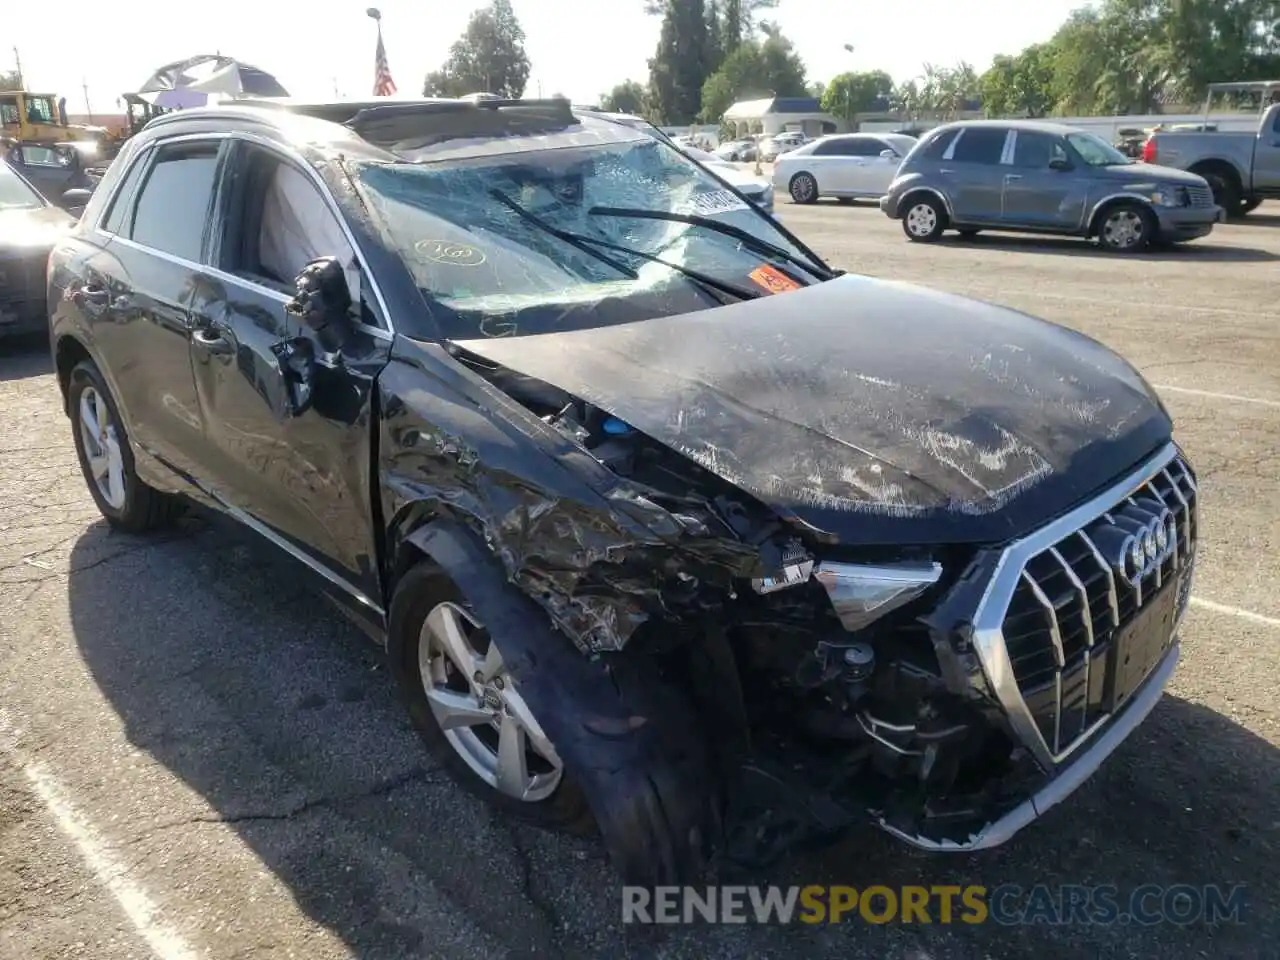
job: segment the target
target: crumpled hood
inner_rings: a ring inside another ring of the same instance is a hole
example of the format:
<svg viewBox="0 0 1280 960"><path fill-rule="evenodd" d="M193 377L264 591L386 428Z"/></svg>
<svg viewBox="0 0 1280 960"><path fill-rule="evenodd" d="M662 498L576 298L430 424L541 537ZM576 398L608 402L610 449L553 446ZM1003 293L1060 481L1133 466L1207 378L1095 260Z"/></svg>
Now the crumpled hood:
<svg viewBox="0 0 1280 960"><path fill-rule="evenodd" d="M1150 184L1152 188L1164 184L1173 184L1185 186L1203 186L1207 183L1197 174L1171 167L1142 163L1110 165L1102 169L1110 179L1137 184Z"/></svg>
<svg viewBox="0 0 1280 960"><path fill-rule="evenodd" d="M36 208L0 208L0 248L19 248L52 247L57 240L75 225L75 218L60 208L49 206Z"/></svg>
<svg viewBox="0 0 1280 960"><path fill-rule="evenodd" d="M548 382L613 414L793 519L847 543L997 542L1025 534L1105 485L1168 439L1172 425L1145 381L1124 360L1082 334L1000 307L903 283L848 276L800 290L704 311L566 333L464 341L458 346L518 372Z"/></svg>

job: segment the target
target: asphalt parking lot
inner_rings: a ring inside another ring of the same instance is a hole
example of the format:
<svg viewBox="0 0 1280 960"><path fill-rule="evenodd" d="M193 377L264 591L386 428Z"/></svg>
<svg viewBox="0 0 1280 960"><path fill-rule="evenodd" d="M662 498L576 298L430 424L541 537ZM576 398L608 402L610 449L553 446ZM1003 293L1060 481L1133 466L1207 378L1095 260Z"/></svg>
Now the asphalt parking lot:
<svg viewBox="0 0 1280 960"><path fill-rule="evenodd" d="M1079 329L1128 356L1163 393L1201 483L1202 535L1194 603L1183 631L1183 659L1166 697L1143 726L1077 795L999 850L973 857L928 857L870 830L735 882L797 884L1022 884L1247 884L1242 924L1073 926L911 925L622 927L620 889L596 845L513 826L494 817L434 770L401 714L375 649L299 582L295 571L249 535L194 516L162 539L146 541L108 532L85 490L42 342L0 346L0 958L323 958L338 957L883 958L1280 957L1280 451L1280 203L1180 250L1110 257L1079 241L988 236L913 246L871 205L797 207L781 202L780 218L834 264L850 271L918 282L1015 307Z"/></svg>

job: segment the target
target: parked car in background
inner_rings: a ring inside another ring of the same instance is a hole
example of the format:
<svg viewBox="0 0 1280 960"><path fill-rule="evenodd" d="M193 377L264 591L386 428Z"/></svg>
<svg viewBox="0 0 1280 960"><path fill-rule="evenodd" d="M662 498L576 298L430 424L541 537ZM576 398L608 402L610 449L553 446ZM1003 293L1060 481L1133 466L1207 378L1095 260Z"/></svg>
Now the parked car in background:
<svg viewBox="0 0 1280 960"><path fill-rule="evenodd" d="M859 198L878 199L884 195L900 164L917 142L914 138L894 134L837 134L813 140L778 158L774 165L772 178L775 191L789 194L795 203L813 203L825 195L847 201Z"/></svg>
<svg viewBox="0 0 1280 960"><path fill-rule="evenodd" d="M972 852L1001 844L1079 787L1154 708L1179 659L1178 628L1189 599L1199 531L1196 480L1157 394L1132 366L1097 342L1013 310L874 277L843 275L677 150L633 128L572 112L567 102L382 102L258 106L241 100L162 116L125 145L75 231L57 245L48 262L56 381L89 494L111 527L141 534L172 522L186 497L222 511L286 555L381 645L410 722L442 770L505 817L600 838L625 883L645 886L704 883L709 862L759 865L868 820L917 849ZM1044 831L1055 857L1061 840L1054 824Z"/></svg>
<svg viewBox="0 0 1280 960"><path fill-rule="evenodd" d="M64 197L67 191L77 191L73 196L83 207L82 191L92 191L100 178L86 168L86 154L70 143L53 145L12 144L5 153L5 160L42 194L53 205L69 209Z"/></svg>
<svg viewBox="0 0 1280 960"><path fill-rule="evenodd" d="M1211 186L1215 202L1231 216L1243 216L1254 209L1266 198L1280 199L1280 102L1270 104L1262 111L1256 131L1184 130L1156 130L1141 149L1144 162L1182 169L1203 177ZM1213 85L1227 87L1237 85Z"/></svg>
<svg viewBox="0 0 1280 960"><path fill-rule="evenodd" d="M45 283L48 256L55 243L74 226L75 217L50 203L32 184L5 162L0 161L0 337L46 330L48 317Z"/></svg>
<svg viewBox="0 0 1280 960"><path fill-rule="evenodd" d="M801 132L784 132L773 136L761 138L758 148L760 159L765 162L773 162L777 157L796 149L806 143L809 139Z"/></svg>
<svg viewBox="0 0 1280 960"><path fill-rule="evenodd" d="M720 145L713 152L718 158L731 162L750 162L756 160L758 155L758 149L756 141L751 139L746 139L727 142Z"/></svg>
<svg viewBox="0 0 1280 960"><path fill-rule="evenodd" d="M1180 242L1208 235L1224 216L1204 178L1189 172L1131 161L1104 139L1070 126L1040 121L964 121L939 127L919 142L902 164L879 206L890 218L899 219L908 238L916 242L934 242L949 228L969 237L985 229L1062 234L1097 239L1104 249L1124 253L1139 252L1153 242Z"/></svg>

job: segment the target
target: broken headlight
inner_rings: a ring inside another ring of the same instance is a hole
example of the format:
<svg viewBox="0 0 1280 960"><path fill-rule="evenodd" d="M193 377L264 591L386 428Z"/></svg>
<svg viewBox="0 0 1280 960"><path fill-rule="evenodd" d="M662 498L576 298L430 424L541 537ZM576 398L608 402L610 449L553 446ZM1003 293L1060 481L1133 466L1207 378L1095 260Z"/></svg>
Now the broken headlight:
<svg viewBox="0 0 1280 960"><path fill-rule="evenodd" d="M840 621L848 632L856 632L870 625L874 621L920 596L941 578L942 565L935 562L866 565L860 564L822 562L812 574L824 588Z"/></svg>

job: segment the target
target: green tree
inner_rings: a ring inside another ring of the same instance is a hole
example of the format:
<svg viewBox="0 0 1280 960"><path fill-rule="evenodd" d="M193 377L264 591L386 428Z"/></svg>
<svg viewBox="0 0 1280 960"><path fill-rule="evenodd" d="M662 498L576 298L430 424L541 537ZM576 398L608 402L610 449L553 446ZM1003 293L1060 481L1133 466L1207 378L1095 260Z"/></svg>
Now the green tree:
<svg viewBox="0 0 1280 960"><path fill-rule="evenodd" d="M780 33L774 25L769 25L763 41L748 40L726 58L722 67L707 79L701 91L702 108L699 120L709 123L718 121L732 104L740 100L774 96L783 97L805 96L808 92L805 67L791 42Z"/></svg>
<svg viewBox="0 0 1280 960"><path fill-rule="evenodd" d="M649 60L650 78L648 98L652 114L663 123L682 124L691 122L699 115L702 86L711 73L705 0L665 0L665 9L657 48L653 57Z"/></svg>
<svg viewBox="0 0 1280 960"><path fill-rule="evenodd" d="M524 46L525 35L509 0L491 0L489 5L473 12L462 36L452 45L449 57L439 70L428 73L423 90L424 96L456 97L475 92L488 92L511 98L522 97L527 84L531 67Z"/></svg>
<svg viewBox="0 0 1280 960"><path fill-rule="evenodd" d="M894 91L893 79L886 73L878 70L867 72L847 72L836 76L827 85L821 95L821 103L823 111L851 122L856 114L871 110L878 98L889 99Z"/></svg>
<svg viewBox="0 0 1280 960"><path fill-rule="evenodd" d="M601 107L604 111L641 115L646 111L646 89L639 83L633 80L629 80L615 86L611 91L601 97Z"/></svg>
<svg viewBox="0 0 1280 960"><path fill-rule="evenodd" d="M1054 76L1054 50L1047 44L1039 44L1027 48L1016 56L1001 55L994 58L992 66L980 77L978 87L984 111L990 117L1023 116L1037 118L1046 116L1055 105Z"/></svg>

